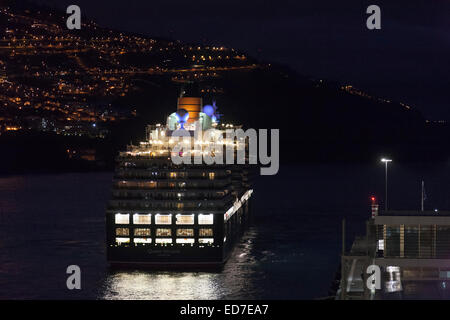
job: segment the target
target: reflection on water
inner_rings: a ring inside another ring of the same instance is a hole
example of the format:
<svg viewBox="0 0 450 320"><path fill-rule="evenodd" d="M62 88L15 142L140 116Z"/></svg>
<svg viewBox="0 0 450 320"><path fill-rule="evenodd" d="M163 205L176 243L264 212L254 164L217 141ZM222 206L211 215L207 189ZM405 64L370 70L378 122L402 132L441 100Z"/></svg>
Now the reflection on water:
<svg viewBox="0 0 450 320"><path fill-rule="evenodd" d="M103 299L220 299L219 291L220 289L215 280L215 275L211 274L179 273L154 273L136 271L132 272L116 272L109 274L106 283Z"/></svg>
<svg viewBox="0 0 450 320"><path fill-rule="evenodd" d="M191 271L187 272L173 271L109 270L98 298L103 299L143 299L147 300L160 299L170 300L185 299L219 299L236 298L240 297L249 299L253 291L251 279L255 276L253 268L256 262L249 258L252 251L252 246L253 238L257 236L256 230L250 230L241 241L229 261L222 270L210 271Z"/></svg>
<svg viewBox="0 0 450 320"><path fill-rule="evenodd" d="M269 188L259 188L254 195L255 224L240 240L222 270L217 272L193 271L173 272L128 270L119 272L107 268L105 253L105 206L110 196L112 173L67 174L59 175L32 175L0 178L0 299L231 299L291 299L320 297L325 295L337 267L339 246L339 216L332 211L321 212L315 208L305 211L299 208L298 188L285 189L286 179L302 180L291 175L300 173L292 170L283 175L273 177ZM73 264L79 265L82 272L82 290L68 290L66 286L66 267Z"/></svg>
<svg viewBox="0 0 450 320"><path fill-rule="evenodd" d="M115 271L107 268L105 253L105 206L110 196L112 173L97 173L0 177L0 299L311 299L325 296L338 266L341 239L340 226L342 217L346 216L349 243L355 234L364 232L366 219L370 216L368 197L378 190L384 191L383 166L330 166L285 167L275 176L260 177L253 196L254 225L239 242L226 265L220 272L189 271L179 272L143 271ZM450 171L448 165L425 171L393 166L390 170L391 206L399 208L414 207L418 184L422 178L426 181L429 204L441 208L450 208L450 200L448 196ZM82 290L68 290L66 286L66 267L73 264L79 265L82 271Z"/></svg>

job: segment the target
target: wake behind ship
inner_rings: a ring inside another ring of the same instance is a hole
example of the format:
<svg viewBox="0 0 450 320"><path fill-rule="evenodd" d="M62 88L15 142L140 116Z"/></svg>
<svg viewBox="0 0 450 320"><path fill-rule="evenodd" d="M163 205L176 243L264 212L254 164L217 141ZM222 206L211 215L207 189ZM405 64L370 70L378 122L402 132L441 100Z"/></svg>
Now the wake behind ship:
<svg viewBox="0 0 450 320"><path fill-rule="evenodd" d="M201 98L181 96L178 100L177 111L168 116L166 125L157 124L147 126L147 140L137 145L130 145L125 152L119 154L113 182L112 199L109 203L106 211L107 235L107 260L111 265L182 266L217 266L225 263L236 241L249 222L251 189L248 180L248 166L240 164L174 164L171 158L173 154L174 143L172 135L175 130L185 130L190 136L194 144L201 145L200 152L205 152L205 147L210 141L197 141L194 135L195 126L200 125L203 131L213 128L220 134L225 135L225 128L229 129L232 125L219 124L215 105L203 105ZM236 141L224 141L228 143L247 143Z"/></svg>

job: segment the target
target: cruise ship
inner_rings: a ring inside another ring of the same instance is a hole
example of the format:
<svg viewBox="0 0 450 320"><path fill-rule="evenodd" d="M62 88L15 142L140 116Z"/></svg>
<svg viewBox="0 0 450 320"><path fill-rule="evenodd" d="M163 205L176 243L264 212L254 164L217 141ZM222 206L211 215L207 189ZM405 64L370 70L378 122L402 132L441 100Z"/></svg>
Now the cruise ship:
<svg viewBox="0 0 450 320"><path fill-rule="evenodd" d="M212 151L206 147L214 142L195 135L195 130L200 128L204 132L212 128L217 136L221 136L223 145L233 145L244 144L244 148L248 148L248 141L225 140L225 130L236 127L231 124L219 124L216 104L203 105L202 98L184 93L178 99L177 110L168 116L166 124L147 125L146 140L136 145L130 145L117 156L111 199L108 204L106 212L107 246L107 260L111 266L165 266L169 267L184 266L220 266L226 262L234 245L250 222L250 201L253 191L250 187L249 178L250 167L245 164L223 164L187 163L175 164L173 157L175 152L174 132L184 131L196 148L192 153L192 157L197 153L204 154Z"/></svg>

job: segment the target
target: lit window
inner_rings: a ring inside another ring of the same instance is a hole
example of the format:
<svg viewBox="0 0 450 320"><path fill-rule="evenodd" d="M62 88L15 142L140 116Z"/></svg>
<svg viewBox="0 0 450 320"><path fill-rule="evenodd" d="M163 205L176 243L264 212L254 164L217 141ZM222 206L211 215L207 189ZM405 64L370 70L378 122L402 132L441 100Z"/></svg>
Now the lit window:
<svg viewBox="0 0 450 320"><path fill-rule="evenodd" d="M214 239L212 238L202 238L197 240L199 240L199 243L204 244L210 244L214 243Z"/></svg>
<svg viewBox="0 0 450 320"><path fill-rule="evenodd" d="M177 229L177 236L186 236L184 237L194 236L194 230L192 229Z"/></svg>
<svg viewBox="0 0 450 320"><path fill-rule="evenodd" d="M208 215L203 214L199 214L198 217L198 223L201 225L208 225L213 224L213 214L206 214Z"/></svg>
<svg viewBox="0 0 450 320"><path fill-rule="evenodd" d="M152 241L152 239L150 238L134 238L134 243L151 243Z"/></svg>
<svg viewBox="0 0 450 320"><path fill-rule="evenodd" d="M378 240L378 250L383 251L384 251L384 239L380 239L382 240Z"/></svg>
<svg viewBox="0 0 450 320"><path fill-rule="evenodd" d="M118 213L116 214L115 215L115 223L118 224L129 224L129 214L122 214Z"/></svg>
<svg viewBox="0 0 450 320"><path fill-rule="evenodd" d="M150 236L151 234L151 232L149 228L135 228L134 231L134 236Z"/></svg>
<svg viewBox="0 0 450 320"><path fill-rule="evenodd" d="M116 228L116 235L119 236L129 236L129 229L127 228Z"/></svg>
<svg viewBox="0 0 450 320"><path fill-rule="evenodd" d="M124 243L128 243L130 242L130 238L117 237L116 240L117 243L120 244Z"/></svg>
<svg viewBox="0 0 450 320"><path fill-rule="evenodd" d="M210 180L214 180L215 176L215 173L214 172L210 172L209 174L209 178Z"/></svg>
<svg viewBox="0 0 450 320"><path fill-rule="evenodd" d="M137 182L137 187L142 188L150 189L158 187L157 186L157 182L155 181L146 181L144 182Z"/></svg>
<svg viewBox="0 0 450 320"><path fill-rule="evenodd" d="M160 228L156 229L156 236L160 237L163 236L171 236L171 229L165 228Z"/></svg>
<svg viewBox="0 0 450 320"><path fill-rule="evenodd" d="M387 266L386 268L386 272L389 273L389 281L385 281L385 291L390 292L397 292L402 290L401 280L401 276L400 267L396 266Z"/></svg>
<svg viewBox="0 0 450 320"><path fill-rule="evenodd" d="M172 243L172 239L170 238L158 238L154 241L157 243L164 244L168 243Z"/></svg>
<svg viewBox="0 0 450 320"><path fill-rule="evenodd" d="M158 224L172 224L172 215L170 214L166 215L162 215L158 214L155 217L155 223Z"/></svg>
<svg viewBox="0 0 450 320"><path fill-rule="evenodd" d="M213 235L213 229L199 229L199 236L202 237L212 237Z"/></svg>
<svg viewBox="0 0 450 320"><path fill-rule="evenodd" d="M169 178L177 178L177 173L175 172L170 172L169 176L171 177Z"/></svg>
<svg viewBox="0 0 450 320"><path fill-rule="evenodd" d="M194 224L194 216L193 214L189 215L183 215L180 214L176 215L176 224L179 224L190 225Z"/></svg>
<svg viewBox="0 0 450 320"><path fill-rule="evenodd" d="M192 238L186 238L182 239L178 238L177 240L176 238L176 243L181 243L181 244L185 243L189 243L191 244L195 242L196 241Z"/></svg>
<svg viewBox="0 0 450 320"><path fill-rule="evenodd" d="M134 214L133 217L133 223L136 224L151 224L151 214Z"/></svg>

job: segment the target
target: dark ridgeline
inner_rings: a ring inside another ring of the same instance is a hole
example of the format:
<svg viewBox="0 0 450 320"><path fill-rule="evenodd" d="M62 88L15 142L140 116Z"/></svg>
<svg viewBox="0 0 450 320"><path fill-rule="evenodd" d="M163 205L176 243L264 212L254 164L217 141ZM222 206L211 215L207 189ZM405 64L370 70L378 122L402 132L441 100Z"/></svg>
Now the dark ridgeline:
<svg viewBox="0 0 450 320"><path fill-rule="evenodd" d="M132 140L136 142L145 138L141 129L149 123L163 122L172 108L173 99L178 96L186 80L193 81L207 104L215 100L219 108L227 113L224 122L245 123L247 128L280 128L281 163L326 162L368 162L382 155L388 155L400 161L422 162L433 161L448 161L450 153L448 146L450 131L448 124L429 123L414 107L380 98L351 87L305 77L285 67L260 63L253 58L222 60L216 64L208 62L207 55L221 55L203 46L195 55L204 56L203 65L193 65L189 46L195 50L196 45L189 45L166 39L155 39L156 50L148 52L133 50L120 55L120 68L127 70L148 70L158 66L165 70L192 68L189 72L159 72L137 73L126 79L131 89L124 96L116 95L105 100L101 97L88 97L88 102L98 107L109 104L126 115L126 120L105 122L105 129L110 132L104 139L57 136L51 133L21 132L0 135L3 156L0 161L2 172L24 171L83 170L87 168L101 168L112 169L114 155ZM21 64L28 63L38 65L43 58L49 66L66 64L70 71L84 72L72 63L73 59L60 54L39 54L13 59L4 52L0 52L0 60L6 61L8 73L19 72ZM99 59L100 52L92 48L85 52L81 52L76 55L88 68L107 69L114 66L104 64L105 59ZM121 33L98 27L94 30L90 24L76 34L86 40L111 34L118 37ZM72 157L67 149L95 149L96 164L89 163L85 158ZM41 8L40 18L61 25L65 22L63 13L49 17L44 14L46 9ZM35 10L32 5L15 5L21 14L33 16ZM12 111L11 117L23 122L23 127L31 127L30 123L19 114ZM240 51L224 51L229 55L244 56ZM51 84L52 78L37 83L44 87ZM19 81L32 84L39 80L27 78ZM206 66L223 68L207 69L211 74L199 70ZM27 154L33 154L33 164L27 158ZM44 116L39 111L33 111L33 115ZM134 111L137 116L129 116ZM27 26L17 25L19 29ZM1 23L4 28L6 20Z"/></svg>
<svg viewBox="0 0 450 320"><path fill-rule="evenodd" d="M219 108L227 111L223 121L245 123L247 128L280 128L281 148L281 161L294 163L346 161L351 162L368 162L387 154L401 161L411 162L432 161L447 161L450 155L449 150L446 146L450 137L450 129L448 124L428 123L417 109L394 102L384 101L376 97L363 96L347 91L337 84L307 79L286 68L274 66L250 71L229 73L216 80L199 82L200 88L219 87L223 88L224 94L205 94L205 101L215 100ZM163 120L150 105L166 105L177 91L176 85L168 84L166 90L148 88L140 90L142 97L132 97L132 104L140 106L139 112L142 116L136 120L143 124L152 119ZM157 102L151 103L154 98Z"/></svg>

